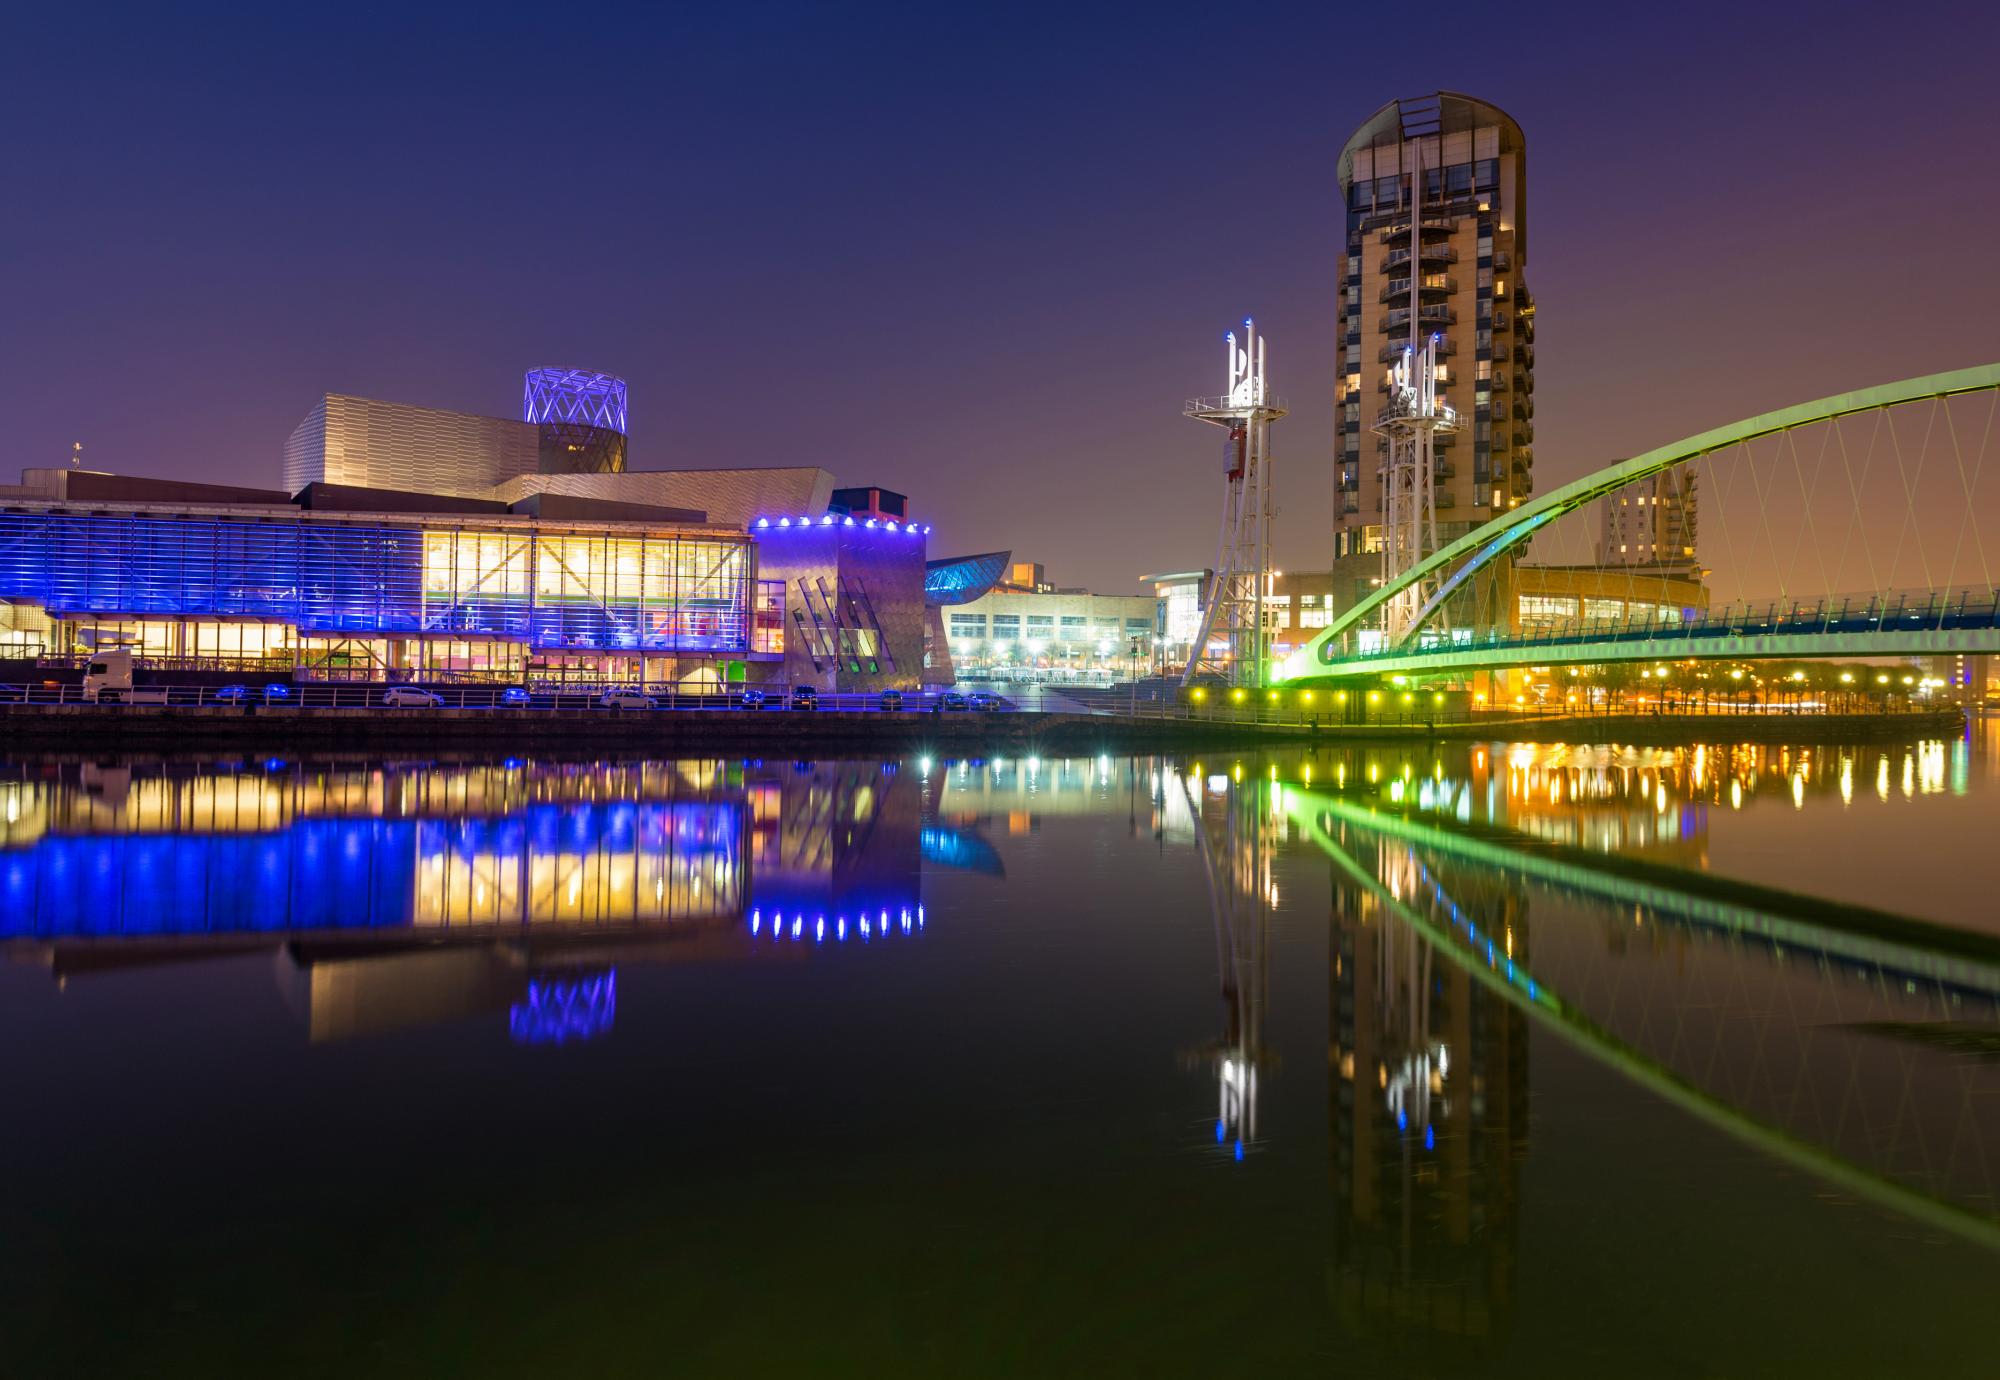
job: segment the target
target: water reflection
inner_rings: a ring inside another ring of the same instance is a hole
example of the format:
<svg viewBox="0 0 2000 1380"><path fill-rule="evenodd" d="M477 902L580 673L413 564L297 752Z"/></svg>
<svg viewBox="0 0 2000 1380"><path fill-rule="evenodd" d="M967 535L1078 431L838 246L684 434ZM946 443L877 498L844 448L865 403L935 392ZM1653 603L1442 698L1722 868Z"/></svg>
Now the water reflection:
<svg viewBox="0 0 2000 1380"><path fill-rule="evenodd" d="M1610 1075L1591 1087L1588 1112L1654 1128L1701 1122L1733 1139L1633 1149L1658 1195L1701 1208L1707 1175L1747 1180L1758 1193L1767 1162L1808 1177L1851 1218L1853 1203L1885 1211L1875 1244L1917 1236L2000 1248L2000 938L1913 920L1763 874L1721 875L1712 862L1756 820L1895 819L1931 828L1923 802L1950 804L1955 772L1982 790L1994 764L1960 743L1687 751L1467 744L1176 760L36 763L0 769L0 953L78 984L94 973L245 955L265 961L303 1029L318 1042L465 1019L473 1039L258 1049L310 1087L293 1115L358 1116L448 1066L455 1118L439 1124L466 1145L489 1143L522 1091L590 1126L594 1157L644 1152L644 1169L575 1190L590 1223L623 1219L673 1132L631 1088L673 1088L721 1129L652 1177L681 1187L754 1160L770 1217L713 1216L705 1239L740 1240L744 1274L817 1277L818 1258L785 1256L795 1223L839 1199L822 1235L853 1240L854 1223L908 1216L884 1258L964 1221L1028 1264L1004 1282L1024 1299L1045 1281L1067 1309L1095 1279L1163 1261L1158 1273L1221 1291L1218 1275L1250 1278L1229 1309L1266 1307L1285 1291L1257 1273L1284 1251L1291 1290L1343 1337L1420 1338L1437 1352L1495 1355L1533 1341L1536 1286L1566 1250L1564 1197L1642 1191L1553 1181L1574 1171L1579 1067ZM99 1041L26 972L19 1028L68 1039L97 1102L122 1115L129 1041ZM269 1078L169 1029L158 1043L192 1072L175 1097ZM74 1004L107 1024L179 1007L165 980ZM993 1275L970 1270L941 1291L973 1299L953 1318L989 1315ZM1107 1209L1149 1258L1092 1254ZM1628 1269L1661 1241L1621 1222Z"/></svg>
<svg viewBox="0 0 2000 1380"><path fill-rule="evenodd" d="M1497 1201L1504 1201L1523 1138L1504 1098L1525 1085L1524 1016L1686 1110L1838 1187L1955 1233L2000 1247L2000 1210L1985 1157L1964 1147L1994 1143L1993 1069L1955 1056L2000 1028L2000 945L1916 921L1671 870L1598 863L1589 851L1541 852L1528 835L1441 821L1420 807L1387 811L1370 801L1279 785L1288 813L1336 866L1334 1056L1357 1128L1393 1122L1393 1134L1356 1130L1355 1165L1367 1166L1360 1144L1389 1145L1391 1161L1456 1144L1485 1147ZM1452 1112L1451 1071L1463 1068L1473 1123L1464 1141L1431 1125ZM1498 1094L1502 1108L1490 1122L1480 1118ZM1936 1038L1941 1030L1963 1033L1962 1044ZM1357 1216L1373 1200L1356 1190Z"/></svg>
<svg viewBox="0 0 2000 1380"><path fill-rule="evenodd" d="M587 1040L611 1028L616 1013L616 963L681 961L788 951L798 943L866 941L921 932L925 780L894 762L739 762L292 764L276 761L187 765L73 764L19 766L0 785L0 942L15 960L43 962L58 976L270 949L280 985L315 1040L347 1038L487 1011L504 1011L513 1039L531 1045ZM968 866L985 867L976 831L959 835Z"/></svg>
<svg viewBox="0 0 2000 1380"><path fill-rule="evenodd" d="M1335 1221L1329 1292L1355 1332L1417 1329L1455 1337L1485 1338L1505 1329L1513 1305L1519 1177L1527 1149L1528 1042L1525 1018L1393 913L1385 901L1401 894L1426 895L1437 905L1487 914L1511 954L1527 955L1528 909L1524 896L1500 879L1454 878L1452 893L1414 855L1379 855L1383 890L1337 879L1332 898L1328 1011L1329 1113Z"/></svg>

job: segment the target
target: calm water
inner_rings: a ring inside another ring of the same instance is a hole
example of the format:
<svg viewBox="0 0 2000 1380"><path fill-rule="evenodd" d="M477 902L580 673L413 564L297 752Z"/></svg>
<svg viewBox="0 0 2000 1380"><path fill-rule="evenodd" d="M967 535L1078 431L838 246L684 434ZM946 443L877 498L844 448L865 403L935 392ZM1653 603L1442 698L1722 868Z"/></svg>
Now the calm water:
<svg viewBox="0 0 2000 1380"><path fill-rule="evenodd" d="M1991 1375L2000 1221L2000 734L1951 741L1819 749L1472 746L1233 756L963 761L14 762L0 766L0 1174L0 1375L784 1374Z"/></svg>

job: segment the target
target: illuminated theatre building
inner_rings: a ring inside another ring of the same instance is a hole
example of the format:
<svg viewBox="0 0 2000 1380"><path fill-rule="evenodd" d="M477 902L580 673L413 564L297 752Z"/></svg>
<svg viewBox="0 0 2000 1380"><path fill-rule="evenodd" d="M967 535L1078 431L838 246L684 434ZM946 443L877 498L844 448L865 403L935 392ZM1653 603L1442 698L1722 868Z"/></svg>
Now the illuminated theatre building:
<svg viewBox="0 0 2000 1380"><path fill-rule="evenodd" d="M65 469L27 469L19 486L0 486L0 681L75 670L100 650L126 647L151 678L260 675L289 679L702 687L740 681L812 682L825 691L916 687L924 680L926 533L895 493L840 489L822 468L627 470L625 383L575 369L528 373L520 422L335 395L320 400L283 448L283 490L186 483Z"/></svg>

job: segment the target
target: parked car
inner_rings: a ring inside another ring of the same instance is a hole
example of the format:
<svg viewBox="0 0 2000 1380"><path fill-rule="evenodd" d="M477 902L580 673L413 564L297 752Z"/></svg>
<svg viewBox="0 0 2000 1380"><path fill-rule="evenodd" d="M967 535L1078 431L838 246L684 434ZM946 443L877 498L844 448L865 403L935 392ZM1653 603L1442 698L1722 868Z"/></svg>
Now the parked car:
<svg viewBox="0 0 2000 1380"><path fill-rule="evenodd" d="M819 695L816 687L809 685L793 686L790 699L791 708L795 710L811 711L817 708Z"/></svg>
<svg viewBox="0 0 2000 1380"><path fill-rule="evenodd" d="M443 697L435 692L412 686L395 686L385 691L382 696L382 705L389 707L409 707L442 708L445 704Z"/></svg>
<svg viewBox="0 0 2000 1380"><path fill-rule="evenodd" d="M974 712L993 712L1001 709L1001 702L998 696L985 692L975 692L967 698L967 707Z"/></svg>
<svg viewBox="0 0 2000 1380"><path fill-rule="evenodd" d="M520 686L506 686L500 693L497 703L502 707L528 707L531 703L531 696L525 688Z"/></svg>
<svg viewBox="0 0 2000 1380"><path fill-rule="evenodd" d="M633 688L607 690L599 695L595 702L599 708L646 710L656 708L656 701L651 697Z"/></svg>
<svg viewBox="0 0 2000 1380"><path fill-rule="evenodd" d="M747 688L741 692L738 698L738 703L741 708L748 710L759 710L765 707L767 697L763 690L751 688Z"/></svg>
<svg viewBox="0 0 2000 1380"><path fill-rule="evenodd" d="M944 711L963 711L968 709L968 701L965 695L956 691L946 691L939 698L937 702L937 709Z"/></svg>
<svg viewBox="0 0 2000 1380"><path fill-rule="evenodd" d="M900 690L890 689L882 692L878 698L878 708L884 712L900 712L904 706L904 696Z"/></svg>

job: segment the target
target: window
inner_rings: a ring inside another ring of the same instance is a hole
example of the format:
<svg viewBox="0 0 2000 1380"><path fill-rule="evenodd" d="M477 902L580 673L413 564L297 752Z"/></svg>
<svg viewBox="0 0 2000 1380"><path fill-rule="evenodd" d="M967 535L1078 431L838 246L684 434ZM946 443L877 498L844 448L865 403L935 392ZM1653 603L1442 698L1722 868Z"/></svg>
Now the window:
<svg viewBox="0 0 2000 1380"><path fill-rule="evenodd" d="M1139 618L1126 618L1125 623L1125 630L1128 635L1149 635L1152 631L1154 626L1152 620Z"/></svg>
<svg viewBox="0 0 2000 1380"><path fill-rule="evenodd" d="M1617 599L1585 598L1583 602L1583 616L1586 620L1609 621L1617 621L1623 619L1625 608L1623 601Z"/></svg>
<svg viewBox="0 0 2000 1380"><path fill-rule="evenodd" d="M983 614L969 614L955 613L950 616L951 634L956 637L984 638L987 628L987 617Z"/></svg>
<svg viewBox="0 0 2000 1380"><path fill-rule="evenodd" d="M1544 627L1577 617L1579 601L1574 597L1524 595L1518 596L1519 622L1523 628Z"/></svg>
<svg viewBox="0 0 2000 1380"><path fill-rule="evenodd" d="M1018 637L1020 628L1020 616L996 614L991 619L994 640L1010 640Z"/></svg>
<svg viewBox="0 0 2000 1380"><path fill-rule="evenodd" d="M1053 617L1031 615L1026 618L1027 628L1031 636L1050 636L1054 625Z"/></svg>
<svg viewBox="0 0 2000 1380"><path fill-rule="evenodd" d="M1061 635L1065 640L1081 640L1087 636L1087 618L1078 616L1063 616L1060 621Z"/></svg>

